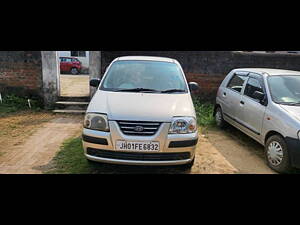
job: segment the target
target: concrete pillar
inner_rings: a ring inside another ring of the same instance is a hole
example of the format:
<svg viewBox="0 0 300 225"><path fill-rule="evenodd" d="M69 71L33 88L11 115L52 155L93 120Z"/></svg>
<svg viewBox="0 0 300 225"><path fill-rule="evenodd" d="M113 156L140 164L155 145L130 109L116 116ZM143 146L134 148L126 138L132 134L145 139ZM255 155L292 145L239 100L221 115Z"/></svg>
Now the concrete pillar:
<svg viewBox="0 0 300 225"><path fill-rule="evenodd" d="M57 52L55 51L42 51L42 66L43 82L43 86L44 104L46 109L48 109L52 108L54 104L57 100L59 93L59 68L58 63Z"/></svg>
<svg viewBox="0 0 300 225"><path fill-rule="evenodd" d="M101 76L101 51L90 51L89 54L89 60L90 64L89 67L89 71L90 79L96 78L100 78ZM90 97L92 98L96 90L96 88L90 87Z"/></svg>

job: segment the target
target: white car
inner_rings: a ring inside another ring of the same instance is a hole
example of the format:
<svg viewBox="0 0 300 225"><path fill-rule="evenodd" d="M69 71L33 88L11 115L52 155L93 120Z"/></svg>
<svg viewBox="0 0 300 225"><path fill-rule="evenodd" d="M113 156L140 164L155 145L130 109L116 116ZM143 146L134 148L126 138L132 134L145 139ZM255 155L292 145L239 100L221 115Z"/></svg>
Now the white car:
<svg viewBox="0 0 300 225"><path fill-rule="evenodd" d="M156 57L129 56L115 59L107 69L102 79L92 79L90 85L98 88L90 103L85 116L83 134L83 141L84 153L88 160L116 164L139 165L184 165L190 167L194 164L196 146L198 141L198 132L196 115L190 91L198 89L197 83L192 82L188 84L181 66L175 59Z"/></svg>
<svg viewBox="0 0 300 225"><path fill-rule="evenodd" d="M289 172L293 168L300 168L300 77L300 72L296 71L260 68L246 68L242 69L236 69L230 72L224 80L219 88L216 100L215 115L217 126L224 127L228 122L261 144L265 147L265 157L269 166L274 170L281 173Z"/></svg>

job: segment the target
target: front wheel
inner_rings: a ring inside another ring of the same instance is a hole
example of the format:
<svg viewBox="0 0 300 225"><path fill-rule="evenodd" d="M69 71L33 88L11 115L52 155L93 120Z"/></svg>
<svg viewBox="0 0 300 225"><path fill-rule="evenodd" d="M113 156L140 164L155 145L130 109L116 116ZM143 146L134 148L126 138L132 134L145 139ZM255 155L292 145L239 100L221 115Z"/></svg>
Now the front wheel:
<svg viewBox="0 0 300 225"><path fill-rule="evenodd" d="M227 124L223 117L223 113L221 107L217 107L215 115L215 119L216 123L219 128L225 128Z"/></svg>
<svg viewBox="0 0 300 225"><path fill-rule="evenodd" d="M194 158L190 163L182 165L181 167L185 170L189 170L194 166L195 160L195 156Z"/></svg>
<svg viewBox="0 0 300 225"><path fill-rule="evenodd" d="M74 75L80 74L79 73L79 72L77 68L72 68L71 70L71 74Z"/></svg>
<svg viewBox="0 0 300 225"><path fill-rule="evenodd" d="M282 173L286 173L290 172L292 168L290 163L290 159L288 150L287 145L284 139L279 135L273 135L268 139L266 144L265 147L265 156L269 167L277 172Z"/></svg>

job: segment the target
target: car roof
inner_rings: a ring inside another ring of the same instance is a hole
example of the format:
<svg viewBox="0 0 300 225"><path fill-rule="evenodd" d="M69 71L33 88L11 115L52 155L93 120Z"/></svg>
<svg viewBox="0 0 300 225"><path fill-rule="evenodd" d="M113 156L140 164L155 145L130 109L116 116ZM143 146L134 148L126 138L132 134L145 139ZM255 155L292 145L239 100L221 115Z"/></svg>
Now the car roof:
<svg viewBox="0 0 300 225"><path fill-rule="evenodd" d="M75 57L68 57L62 56L59 58L65 58L78 59Z"/></svg>
<svg viewBox="0 0 300 225"><path fill-rule="evenodd" d="M175 59L163 57L144 56L122 56L124 57L120 57L115 60L118 61L132 60L149 61L155 61L164 62L177 63L177 61Z"/></svg>
<svg viewBox="0 0 300 225"><path fill-rule="evenodd" d="M300 75L300 72L298 71L286 70L282 69L278 69L262 68L239 68L241 69L236 69L234 70L235 72L242 71L257 73L263 75L275 76L278 75Z"/></svg>

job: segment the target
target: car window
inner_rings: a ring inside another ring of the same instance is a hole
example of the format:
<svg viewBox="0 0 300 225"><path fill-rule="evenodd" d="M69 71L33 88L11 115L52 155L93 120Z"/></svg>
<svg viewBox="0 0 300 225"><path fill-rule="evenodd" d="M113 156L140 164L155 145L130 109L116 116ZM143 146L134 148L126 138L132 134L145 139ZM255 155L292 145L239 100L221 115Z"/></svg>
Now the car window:
<svg viewBox="0 0 300 225"><path fill-rule="evenodd" d="M66 62L71 62L72 60L70 58L66 58Z"/></svg>
<svg viewBox="0 0 300 225"><path fill-rule="evenodd" d="M148 89L153 89L158 91L175 90L182 90L186 93L188 91L183 75L180 68L177 64L173 63L152 61L135 61L118 61L112 64L103 82L101 89L109 91L114 91L139 88Z"/></svg>
<svg viewBox="0 0 300 225"><path fill-rule="evenodd" d="M65 62L66 61L65 58L60 58L61 62Z"/></svg>
<svg viewBox="0 0 300 225"><path fill-rule="evenodd" d="M285 75L281 76L269 76L268 81L269 87L273 101L277 103L299 103L300 101L300 76L292 76Z"/></svg>
<svg viewBox="0 0 300 225"><path fill-rule="evenodd" d="M258 79L257 79L250 77L245 88L245 90L244 95L245 95L251 98L256 99L254 96L255 91L258 91L264 93L264 91Z"/></svg>
<svg viewBox="0 0 300 225"><path fill-rule="evenodd" d="M86 51L79 51L78 56L81 57L86 57Z"/></svg>
<svg viewBox="0 0 300 225"><path fill-rule="evenodd" d="M243 86L247 78L247 76L243 76L241 75L235 74L230 81L227 86L229 88L240 93L241 93L241 92L243 88Z"/></svg>

